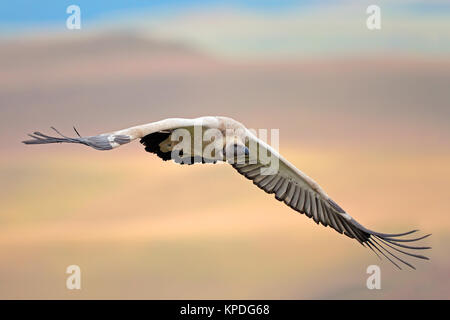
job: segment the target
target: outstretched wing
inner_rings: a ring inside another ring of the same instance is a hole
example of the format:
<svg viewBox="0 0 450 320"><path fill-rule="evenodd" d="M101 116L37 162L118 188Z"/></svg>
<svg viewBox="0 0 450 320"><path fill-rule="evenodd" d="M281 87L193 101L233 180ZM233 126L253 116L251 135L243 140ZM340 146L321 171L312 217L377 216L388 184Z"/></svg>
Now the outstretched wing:
<svg viewBox="0 0 450 320"><path fill-rule="evenodd" d="M213 127L217 126L218 121L216 117L203 117L194 119L171 118L147 124L137 126L109 133L105 133L94 136L82 137L74 127L77 137L69 137L62 134L53 127L51 127L59 136L55 137L46 135L39 132L35 132L28 135L33 139L22 141L26 144L39 144L62 143L76 143L88 146L98 150L110 150L137 139L143 138L154 133L174 130L180 128L185 128L197 126L204 127Z"/></svg>
<svg viewBox="0 0 450 320"><path fill-rule="evenodd" d="M269 164L262 164L259 160L255 163L231 164L234 168L261 189L270 194L274 194L276 199L283 202L290 207L312 219L318 224L331 227L338 232L356 240L363 245L384 256L395 265L401 269L393 259L397 260L415 269L413 265L401 258L396 252L420 259L429 259L424 256L403 250L401 249L422 250L431 248L406 245L405 243L418 241L429 236L427 235L413 239L407 239L401 238L418 230L395 234L380 233L368 229L357 222L327 195L318 184L286 160L272 148L251 134L248 134L249 138L256 140L259 150L271 155L278 163L278 169L270 174L266 174L262 169L267 169Z"/></svg>

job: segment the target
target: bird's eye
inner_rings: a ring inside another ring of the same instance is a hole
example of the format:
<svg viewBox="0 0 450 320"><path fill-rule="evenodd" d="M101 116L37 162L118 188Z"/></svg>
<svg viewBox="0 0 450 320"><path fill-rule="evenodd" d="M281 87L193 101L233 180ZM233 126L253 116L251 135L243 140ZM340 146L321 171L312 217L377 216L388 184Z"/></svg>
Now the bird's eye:
<svg viewBox="0 0 450 320"><path fill-rule="evenodd" d="M245 156L249 155L249 151L247 147L240 145L234 145L234 154L238 156L247 155Z"/></svg>

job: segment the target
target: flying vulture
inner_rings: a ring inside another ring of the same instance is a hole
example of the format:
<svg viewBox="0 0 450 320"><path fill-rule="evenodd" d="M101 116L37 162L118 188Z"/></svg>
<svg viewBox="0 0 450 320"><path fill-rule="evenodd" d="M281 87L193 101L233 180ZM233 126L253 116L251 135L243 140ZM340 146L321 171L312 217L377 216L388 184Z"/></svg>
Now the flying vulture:
<svg viewBox="0 0 450 320"><path fill-rule="evenodd" d="M230 118L216 116L192 119L172 118L117 131L94 136L82 137L74 127L77 137L67 137L52 127L60 136L55 137L36 132L29 135L33 140L22 141L26 144L75 143L83 144L98 150L110 150L137 139L144 145L147 152L153 153L164 160L173 160L181 164L228 162L241 174L267 193L274 194L276 199L283 202L294 210L311 218L318 224L328 226L370 248L377 256L382 255L399 268L402 263L414 269L413 265L403 259L402 254L421 259L429 259L413 251L428 249L431 247L413 246L409 244L425 238L430 234L415 238L403 238L419 230L395 234L380 233L367 229L355 220L325 193L325 192L316 182L285 159L273 148L264 141L257 138L256 134L237 121ZM209 136L205 138L209 130Z"/></svg>

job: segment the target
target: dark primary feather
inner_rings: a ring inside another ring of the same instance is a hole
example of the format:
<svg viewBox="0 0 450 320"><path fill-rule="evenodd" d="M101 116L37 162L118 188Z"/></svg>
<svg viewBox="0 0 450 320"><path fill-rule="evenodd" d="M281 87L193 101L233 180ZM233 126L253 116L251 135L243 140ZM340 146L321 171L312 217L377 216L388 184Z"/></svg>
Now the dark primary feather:
<svg viewBox="0 0 450 320"><path fill-rule="evenodd" d="M93 148L99 150L109 150L113 149L113 148L109 140L110 136L108 135L101 135L85 137L81 136L75 127L73 128L78 137L74 138L68 137L59 132L55 127L50 127L61 137L54 137L43 134L39 132L35 132L28 135L34 139L30 140L21 141L25 144L34 145L39 144L62 143L76 143L85 145ZM130 142L130 137L125 135L114 135L112 140L117 144L122 145Z"/></svg>
<svg viewBox="0 0 450 320"><path fill-rule="evenodd" d="M60 137L54 137L43 134L39 132L34 132L33 134L29 134L27 135L34 139L30 140L21 141L25 144L38 144L61 143L78 143L86 145L88 145L87 141L85 141L80 135L79 138L70 138L62 134L56 129L53 127L51 127L56 133L60 135ZM79 135L77 131L74 126L74 128L75 132Z"/></svg>

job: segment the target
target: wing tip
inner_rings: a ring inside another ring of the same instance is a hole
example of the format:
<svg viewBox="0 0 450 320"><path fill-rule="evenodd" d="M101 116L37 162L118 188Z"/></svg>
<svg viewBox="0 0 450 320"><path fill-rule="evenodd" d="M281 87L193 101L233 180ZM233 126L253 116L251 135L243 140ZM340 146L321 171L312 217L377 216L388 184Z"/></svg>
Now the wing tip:
<svg viewBox="0 0 450 320"><path fill-rule="evenodd" d="M380 251L379 248L398 261L411 268L416 270L415 266L400 257L400 254L403 255L423 260L432 260L426 256L413 253L418 250L428 250L432 248L431 246L411 246L402 244L401 242L416 242L427 238L432 234L428 234L424 236L412 239L398 239L404 236L418 231L420 230L413 230L413 231L402 233L398 236L393 236L387 237L380 233L373 232L369 233L369 238L367 242L373 245L376 249ZM390 262L399 267L395 262L382 252L381 252ZM403 248L411 251L402 250ZM394 250L396 252L394 255Z"/></svg>

